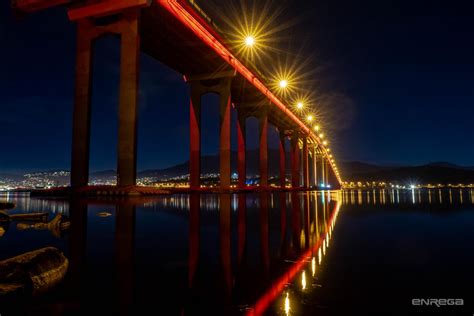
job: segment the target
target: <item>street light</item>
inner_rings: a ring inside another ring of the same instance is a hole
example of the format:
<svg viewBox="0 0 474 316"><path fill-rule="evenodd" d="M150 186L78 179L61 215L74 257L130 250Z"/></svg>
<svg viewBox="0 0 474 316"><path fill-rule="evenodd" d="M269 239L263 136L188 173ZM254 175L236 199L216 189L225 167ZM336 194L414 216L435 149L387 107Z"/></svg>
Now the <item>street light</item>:
<svg viewBox="0 0 474 316"><path fill-rule="evenodd" d="M288 81L285 79L281 80L280 79L279 86L280 88L285 89L288 85Z"/></svg>
<svg viewBox="0 0 474 316"><path fill-rule="evenodd" d="M310 123L312 121L314 117L313 118L313 114L312 116L311 114L307 116L307 119Z"/></svg>
<svg viewBox="0 0 474 316"><path fill-rule="evenodd" d="M246 37L245 38L244 42L247 47L252 47L255 43L255 38L252 36L250 35Z"/></svg>
<svg viewBox="0 0 474 316"><path fill-rule="evenodd" d="M321 132L319 135L319 139L320 137L322 139L324 136L323 132L322 134Z"/></svg>
<svg viewBox="0 0 474 316"><path fill-rule="evenodd" d="M319 125L315 125L314 128L314 129L316 132L319 131L320 128Z"/></svg>
<svg viewBox="0 0 474 316"><path fill-rule="evenodd" d="M301 110L304 106L303 102L298 102L297 104L297 108Z"/></svg>

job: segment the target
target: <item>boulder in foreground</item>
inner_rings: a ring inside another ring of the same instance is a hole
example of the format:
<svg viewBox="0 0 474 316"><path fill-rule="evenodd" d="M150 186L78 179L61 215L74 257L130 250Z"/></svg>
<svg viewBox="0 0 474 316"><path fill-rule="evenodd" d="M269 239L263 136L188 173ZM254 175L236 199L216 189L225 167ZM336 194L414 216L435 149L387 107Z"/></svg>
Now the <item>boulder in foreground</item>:
<svg viewBox="0 0 474 316"><path fill-rule="evenodd" d="M17 256L0 262L0 302L41 295L59 284L63 279L68 268L68 261L64 254L56 248L52 247L46 247Z"/></svg>

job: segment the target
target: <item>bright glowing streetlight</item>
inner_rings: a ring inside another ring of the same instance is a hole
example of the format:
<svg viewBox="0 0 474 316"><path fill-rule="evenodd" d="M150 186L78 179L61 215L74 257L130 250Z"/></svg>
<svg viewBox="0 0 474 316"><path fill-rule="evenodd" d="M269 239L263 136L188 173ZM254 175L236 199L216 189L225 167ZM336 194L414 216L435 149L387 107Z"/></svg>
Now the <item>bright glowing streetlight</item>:
<svg viewBox="0 0 474 316"><path fill-rule="evenodd" d="M303 102L298 102L297 104L297 108L301 110L304 106Z"/></svg>
<svg viewBox="0 0 474 316"><path fill-rule="evenodd" d="M246 37L245 38L244 42L247 47L251 47L254 46L255 42L255 38L252 36L250 35Z"/></svg>
<svg viewBox="0 0 474 316"><path fill-rule="evenodd" d="M319 135L319 139L320 137L322 139L324 136L323 132L322 134L321 132Z"/></svg>
<svg viewBox="0 0 474 316"><path fill-rule="evenodd" d="M279 86L279 87L283 89L287 88L288 84L288 81L285 79L281 80L280 79Z"/></svg>
<svg viewBox="0 0 474 316"><path fill-rule="evenodd" d="M323 145L326 146L328 142L327 141L323 141Z"/></svg>
<svg viewBox="0 0 474 316"><path fill-rule="evenodd" d="M307 120L310 122L314 119L313 114L312 116L311 114L307 116Z"/></svg>
<svg viewBox="0 0 474 316"><path fill-rule="evenodd" d="M319 125L315 125L314 128L314 129L316 132L319 131L320 128Z"/></svg>

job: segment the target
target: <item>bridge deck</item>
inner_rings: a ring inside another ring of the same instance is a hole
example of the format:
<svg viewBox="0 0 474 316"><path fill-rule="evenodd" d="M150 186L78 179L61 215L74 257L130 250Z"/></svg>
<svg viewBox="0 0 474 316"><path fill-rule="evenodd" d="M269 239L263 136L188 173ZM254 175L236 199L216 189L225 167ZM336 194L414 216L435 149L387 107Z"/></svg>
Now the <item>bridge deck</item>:
<svg viewBox="0 0 474 316"><path fill-rule="evenodd" d="M178 72L184 75L197 76L205 74L214 74L220 72L230 72L234 70L230 65L200 38L158 3L154 2L150 7L142 10L141 25L141 33L142 51ZM255 86L242 76L237 73L232 82L232 99L237 107L248 107L249 112L257 111L259 106L265 102L270 102ZM269 120L271 124L288 129L297 128L296 124L284 113L276 107L272 106L269 113Z"/></svg>

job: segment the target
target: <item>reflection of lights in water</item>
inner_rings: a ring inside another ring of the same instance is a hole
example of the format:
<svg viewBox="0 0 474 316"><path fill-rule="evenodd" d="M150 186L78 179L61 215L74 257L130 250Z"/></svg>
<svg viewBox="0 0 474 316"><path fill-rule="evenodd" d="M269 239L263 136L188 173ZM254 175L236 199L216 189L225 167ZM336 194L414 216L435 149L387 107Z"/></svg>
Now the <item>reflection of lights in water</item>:
<svg viewBox="0 0 474 316"><path fill-rule="evenodd" d="M439 194L439 198L441 204L442 202L442 194L441 189L438 190Z"/></svg>
<svg viewBox="0 0 474 316"><path fill-rule="evenodd" d="M326 243L323 242L323 255L327 254L326 253Z"/></svg>
<svg viewBox="0 0 474 316"><path fill-rule="evenodd" d="M318 253L318 263L321 264L322 260L322 252L321 248L319 248Z"/></svg>
<svg viewBox="0 0 474 316"><path fill-rule="evenodd" d="M463 201L463 198L462 189L460 189L459 193L460 191L460 202L462 205Z"/></svg>
<svg viewBox="0 0 474 316"><path fill-rule="evenodd" d="M452 192L450 188L449 190L449 196L450 204L452 204Z"/></svg>
<svg viewBox="0 0 474 316"><path fill-rule="evenodd" d="M430 189L428 190L429 204L433 203L432 202L431 191Z"/></svg>
<svg viewBox="0 0 474 316"><path fill-rule="evenodd" d="M316 271L316 261L315 257L312 257L311 268L312 266L312 275L314 278Z"/></svg>
<svg viewBox="0 0 474 316"><path fill-rule="evenodd" d="M306 279L305 272L303 269L301 282L302 288L302 290L305 290L306 288Z"/></svg>
<svg viewBox="0 0 474 316"><path fill-rule="evenodd" d="M300 239L300 246L301 248L305 248L306 244L305 246L305 233L303 229L301 230Z"/></svg>
<svg viewBox="0 0 474 316"><path fill-rule="evenodd" d="M416 190L412 189L412 202L414 205L416 200L415 195L415 191Z"/></svg>
<svg viewBox="0 0 474 316"><path fill-rule="evenodd" d="M287 291L286 295L284 307L285 309L285 313L288 315L290 311L290 302L288 293Z"/></svg>

